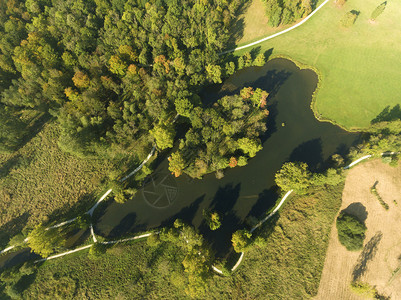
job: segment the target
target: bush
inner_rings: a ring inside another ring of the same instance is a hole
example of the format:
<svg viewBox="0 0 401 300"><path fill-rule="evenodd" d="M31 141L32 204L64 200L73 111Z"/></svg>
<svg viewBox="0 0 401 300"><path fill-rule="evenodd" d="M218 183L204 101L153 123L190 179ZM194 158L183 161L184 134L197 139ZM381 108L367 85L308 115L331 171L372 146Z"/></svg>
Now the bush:
<svg viewBox="0 0 401 300"><path fill-rule="evenodd" d="M388 210L389 209L389 205L386 203L384 201L380 195L374 185L370 190L372 194L374 194L384 209Z"/></svg>
<svg viewBox="0 0 401 300"><path fill-rule="evenodd" d="M350 286L351 290L352 291L356 294L367 298L375 298L377 294L377 292L375 288L371 286L367 283L358 281L357 282L353 281Z"/></svg>
<svg viewBox="0 0 401 300"><path fill-rule="evenodd" d="M379 15L381 15L386 7L387 2L384 2L377 7L376 8L372 13L371 16L371 20L375 20Z"/></svg>
<svg viewBox="0 0 401 300"><path fill-rule="evenodd" d="M355 216L342 212L337 219L336 224L338 232L338 237L341 244L345 246L347 250L352 251L357 251L363 248L363 243L365 238L366 226L355 217Z"/></svg>
<svg viewBox="0 0 401 300"><path fill-rule="evenodd" d="M341 20L341 24L345 27L348 28L352 26L355 22L359 14L359 12L353 11L349 11L351 12L347 12Z"/></svg>
<svg viewBox="0 0 401 300"><path fill-rule="evenodd" d="M232 234L232 244L234 248L234 250L238 253L248 250L251 245L252 241L251 238L252 234L246 230L238 230Z"/></svg>

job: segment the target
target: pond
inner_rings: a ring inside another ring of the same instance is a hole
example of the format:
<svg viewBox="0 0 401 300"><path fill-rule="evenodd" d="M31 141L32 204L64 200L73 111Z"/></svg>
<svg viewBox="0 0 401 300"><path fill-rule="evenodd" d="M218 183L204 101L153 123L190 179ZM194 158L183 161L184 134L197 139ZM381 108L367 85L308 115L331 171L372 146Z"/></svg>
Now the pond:
<svg viewBox="0 0 401 300"><path fill-rule="evenodd" d="M168 160L162 161L151 176L146 180L143 187L133 199L123 204L118 204L111 201L97 212L99 216L95 229L98 234L112 238L153 228L171 225L177 217L197 227L206 237L220 256L225 255L230 247L231 234L236 230L244 227L244 221L249 217L261 218L278 200L277 188L274 183L274 175L285 161L302 161L307 163L313 171L324 170L331 155L338 153L344 155L352 145L356 144L359 139L359 134L347 132L329 123L320 122L315 118L310 106L313 93L317 86L318 76L311 70L300 70L293 62L283 59L274 59L262 67L250 67L239 71L228 79L220 86L206 89L202 93L203 102L208 105L223 95L237 93L244 85L269 91L268 106L270 113L267 123L268 130L263 138L263 148L246 166L225 170L225 177L217 180L214 174L210 174L201 179L192 179L185 175L175 178L168 172ZM202 213L203 209L216 210L222 217L222 227L214 232L208 230L203 220Z"/></svg>

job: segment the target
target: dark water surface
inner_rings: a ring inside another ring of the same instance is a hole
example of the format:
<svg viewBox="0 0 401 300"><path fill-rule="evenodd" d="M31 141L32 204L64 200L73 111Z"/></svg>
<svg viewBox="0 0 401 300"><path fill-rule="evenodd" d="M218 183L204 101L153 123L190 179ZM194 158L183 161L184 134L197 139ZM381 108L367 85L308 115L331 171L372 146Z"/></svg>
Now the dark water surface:
<svg viewBox="0 0 401 300"><path fill-rule="evenodd" d="M312 170L320 170L325 167L325 161L332 155L336 153L344 154L359 139L359 134L349 133L334 125L317 121L310 108L311 98L318 81L317 75L311 70L300 70L292 61L281 59L274 59L262 67L251 67L238 72L227 80L217 89L208 89L203 92L203 103L211 103L223 95L235 92L245 86L259 87L269 92L268 104L270 113L267 124L268 130L263 139L263 150L257 153L256 157L250 160L248 166L225 170L225 178L217 180L214 174L207 175L202 180L192 179L185 175L175 178L169 174L167 160L163 161L134 198L124 204L111 203L100 211L100 217L95 227L98 234L110 237L117 237L124 234L171 224L177 218L181 218L199 228L221 256L230 245L231 233L244 226L243 222L248 216L262 217L268 208L273 206L278 198L277 191L274 182L274 175L285 161L302 161L307 163ZM203 224L202 209L216 210L222 217L222 227L213 233Z"/></svg>

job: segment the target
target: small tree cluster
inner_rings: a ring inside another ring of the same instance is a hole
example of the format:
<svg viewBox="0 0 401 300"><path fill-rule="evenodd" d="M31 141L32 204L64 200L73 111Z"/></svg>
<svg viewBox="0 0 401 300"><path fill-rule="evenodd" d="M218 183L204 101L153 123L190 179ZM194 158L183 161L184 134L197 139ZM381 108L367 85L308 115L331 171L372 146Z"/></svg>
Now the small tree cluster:
<svg viewBox="0 0 401 300"><path fill-rule="evenodd" d="M203 210L203 215L207 224L212 231L217 230L221 225L221 220L219 215L217 212L211 211Z"/></svg>
<svg viewBox="0 0 401 300"><path fill-rule="evenodd" d="M252 238L251 240L252 234L248 231L244 229L242 230L238 230L232 234L232 244L234 248L234 250L238 253L243 252L248 250L252 244Z"/></svg>

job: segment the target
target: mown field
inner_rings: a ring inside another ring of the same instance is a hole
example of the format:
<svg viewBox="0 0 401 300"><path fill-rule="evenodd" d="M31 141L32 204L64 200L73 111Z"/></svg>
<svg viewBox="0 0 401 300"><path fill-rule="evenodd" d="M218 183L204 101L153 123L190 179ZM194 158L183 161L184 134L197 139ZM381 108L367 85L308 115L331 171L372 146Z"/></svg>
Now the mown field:
<svg viewBox="0 0 401 300"><path fill-rule="evenodd" d="M53 221L60 217L65 218L75 216L91 206L105 187L101 185L113 169L112 163L89 159L81 159L65 153L60 150L57 144L59 133L58 125L53 122L47 122L39 132L20 149L11 154L0 154L0 245L7 244L9 238L19 232L26 226L32 226L42 222Z"/></svg>
<svg viewBox="0 0 401 300"><path fill-rule="evenodd" d="M401 28L398 24L401 17L401 1L388 1L384 11L375 22L369 22L373 10L384 1L378 0L350 0L340 9L331 1L309 20L298 28L281 36L254 46L254 51L267 52L276 55L282 55L317 69L322 77L314 108L317 115L324 119L328 119L348 129L366 128L386 107L393 108L401 103L401 87L399 83L401 78L401 46L397 42L401 35ZM346 13L352 10L356 10L359 14L354 25L349 28L345 28L339 23ZM239 55L253 48L248 48L234 53Z"/></svg>
<svg viewBox="0 0 401 300"><path fill-rule="evenodd" d="M230 276L225 277L214 274L209 278L206 294L202 299L304 299L314 296L317 292L329 239L331 226L341 204L342 185L335 188L317 191L312 195L301 197L295 196L290 199L280 212L279 218L265 225L259 233L267 238L267 245L254 248L247 252L240 268ZM32 274L23 292L24 298L47 299L107 299L111 298L126 299L186 299L187 277L183 270L182 261L183 255L176 246L164 242L155 247L148 246L146 241L143 240L135 243L115 246L96 259L88 258L88 252L83 252L49 261L40 266L36 274Z"/></svg>

